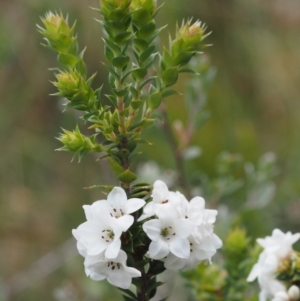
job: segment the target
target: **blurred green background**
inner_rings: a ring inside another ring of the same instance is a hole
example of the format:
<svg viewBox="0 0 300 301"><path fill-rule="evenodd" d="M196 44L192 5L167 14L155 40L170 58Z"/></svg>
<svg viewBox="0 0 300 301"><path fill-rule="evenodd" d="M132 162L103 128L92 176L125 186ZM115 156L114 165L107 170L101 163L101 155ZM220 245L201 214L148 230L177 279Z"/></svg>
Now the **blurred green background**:
<svg viewBox="0 0 300 301"><path fill-rule="evenodd" d="M55 55L40 45L42 39L36 30L36 24L40 22L39 16L50 10L68 12L70 22L77 20L77 31L81 48L88 46L85 57L90 75L97 71L96 84L107 83L107 73L101 63L104 59L102 51L101 29L93 18L100 17L88 7L98 7L98 1L52 0L0 0L0 139L1 143L0 176L0 300L65 300L101 300L97 296L101 294L104 300L115 300L110 288L102 283L95 283L85 278L81 259L77 256L73 241L68 241L71 236L71 229L76 228L84 219L82 205L93 202L103 196L97 191L83 190L85 186L115 182L104 162L96 162L92 155L85 157L82 163L70 163L71 154L53 151L60 146L56 138L61 127L72 130L78 121L78 116L71 111L62 114L62 101L50 96L55 90L49 81L53 79L53 73L48 68L57 66ZM157 25L169 24L162 34L161 43L166 44L169 31L174 36L175 22L190 17L204 21L213 33L206 41L214 46L205 50L218 72L210 91L207 108L211 114L211 118L196 134L192 144L202 147L202 156L187 165L187 175L199 170L214 178L216 157L223 150L242 154L246 161L256 162L263 153L272 151L276 154L280 174L275 178L278 188L274 200L255 214L254 223L260 220L261 226L249 230L253 236L269 234L273 227L299 232L300 226L300 136L299 132L300 126L300 39L299 35L300 15L300 2L296 0L267 0L263 1L227 0L166 0L165 6L157 17ZM152 136L156 145L144 150L144 154L136 159L141 162L155 159L162 168L173 170L175 166L170 149L158 129L154 128L146 134L149 140ZM186 119L183 97L177 96L167 100L171 120ZM230 203L228 207L238 209L245 200L241 197L238 203ZM252 217L248 214L248 223L250 226ZM177 88L183 90L183 84L179 83Z"/></svg>

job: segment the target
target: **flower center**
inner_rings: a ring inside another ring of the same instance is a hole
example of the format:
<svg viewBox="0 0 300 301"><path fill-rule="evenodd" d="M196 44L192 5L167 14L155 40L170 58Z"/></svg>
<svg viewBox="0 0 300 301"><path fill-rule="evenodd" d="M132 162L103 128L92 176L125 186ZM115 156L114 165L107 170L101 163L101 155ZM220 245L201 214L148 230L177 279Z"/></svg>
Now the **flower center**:
<svg viewBox="0 0 300 301"><path fill-rule="evenodd" d="M115 208L114 207L110 213L111 217L120 218L118 217L124 216L124 211L123 213L122 209L119 209L119 210Z"/></svg>
<svg viewBox="0 0 300 301"><path fill-rule="evenodd" d="M108 262L108 265L106 265L110 268L112 269L110 270L116 270L114 269L119 270L121 267L121 263L115 262Z"/></svg>
<svg viewBox="0 0 300 301"><path fill-rule="evenodd" d="M114 237L114 232L111 230L102 230L102 235L101 237L104 241L105 239L105 242L109 242L113 241Z"/></svg>
<svg viewBox="0 0 300 301"><path fill-rule="evenodd" d="M171 226L167 227L166 227L162 229L160 235L167 240L170 240L171 237L176 235L176 234L173 230Z"/></svg>

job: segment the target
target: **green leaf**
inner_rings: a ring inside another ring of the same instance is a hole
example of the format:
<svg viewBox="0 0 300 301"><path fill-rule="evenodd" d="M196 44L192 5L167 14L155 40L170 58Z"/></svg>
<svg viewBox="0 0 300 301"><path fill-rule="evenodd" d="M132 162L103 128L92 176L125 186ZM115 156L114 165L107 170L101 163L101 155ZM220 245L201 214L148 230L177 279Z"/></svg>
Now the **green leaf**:
<svg viewBox="0 0 300 301"><path fill-rule="evenodd" d="M178 68L176 67L171 67L173 68L166 69L162 74L162 80L165 87L167 87L173 85L177 82L178 78Z"/></svg>
<svg viewBox="0 0 300 301"><path fill-rule="evenodd" d="M70 54L64 53L59 53L58 58L59 63L63 66L73 68L76 64L78 62L78 58L75 56Z"/></svg>
<svg viewBox="0 0 300 301"><path fill-rule="evenodd" d="M117 162L111 157L108 157L108 160L112 171L117 178L125 172L125 169Z"/></svg>
<svg viewBox="0 0 300 301"><path fill-rule="evenodd" d="M151 19L151 15L150 15L149 11L143 8L141 8L133 12L132 16L133 22L136 26L140 27L142 26Z"/></svg>
<svg viewBox="0 0 300 301"><path fill-rule="evenodd" d="M149 108L153 110L159 107L160 104L162 99L161 93L158 91L157 91L153 93L149 96L148 102Z"/></svg>
<svg viewBox="0 0 300 301"><path fill-rule="evenodd" d="M114 37L115 42L119 44L120 45L124 44L125 41L129 39L132 34L132 33L128 31L124 31L126 32L121 33Z"/></svg>
<svg viewBox="0 0 300 301"><path fill-rule="evenodd" d="M106 45L105 44L104 51L105 55L108 61L111 62L112 62L112 61L114 58L114 54L112 50Z"/></svg>
<svg viewBox="0 0 300 301"><path fill-rule="evenodd" d="M133 300L136 300L136 296L131 290L127 289L125 289L119 288L119 289L123 294L128 296L129 297L133 298Z"/></svg>
<svg viewBox="0 0 300 301"><path fill-rule="evenodd" d="M161 261L156 260L152 262L151 273L151 274L156 275L160 274L167 269L164 267L164 263Z"/></svg>
<svg viewBox="0 0 300 301"><path fill-rule="evenodd" d="M127 66L130 60L131 59L127 56L123 55L121 56L115 57L112 61L112 65L120 70Z"/></svg>
<svg viewBox="0 0 300 301"><path fill-rule="evenodd" d="M82 189L99 189L104 190L110 192L114 187L115 186L107 185L93 185L91 186L85 187Z"/></svg>
<svg viewBox="0 0 300 301"><path fill-rule="evenodd" d="M104 43L109 47L112 52L113 50L114 55L117 56L121 54L121 50L119 46L118 46L114 43L108 39L104 39Z"/></svg>
<svg viewBox="0 0 300 301"><path fill-rule="evenodd" d="M172 56L171 55L169 52L166 48L164 48L163 53L162 59L161 62L161 66L163 70L164 70L173 66L174 65Z"/></svg>
<svg viewBox="0 0 300 301"><path fill-rule="evenodd" d="M113 95L105 95L116 108L117 106L117 98Z"/></svg>
<svg viewBox="0 0 300 301"><path fill-rule="evenodd" d="M141 83L140 88L141 89L148 83L153 80L156 80L157 78L157 76L153 76L151 77L150 77L146 79Z"/></svg>
<svg viewBox="0 0 300 301"><path fill-rule="evenodd" d="M174 57L174 65L181 66L183 66L187 64L195 54L195 52L183 52L181 53L180 53Z"/></svg>
<svg viewBox="0 0 300 301"><path fill-rule="evenodd" d="M157 119L147 119L143 120L143 121L141 125L143 128L149 128L153 126L156 120Z"/></svg>
<svg viewBox="0 0 300 301"><path fill-rule="evenodd" d="M198 75L200 75L200 74L189 68L180 68L178 72L181 73L190 73Z"/></svg>
<svg viewBox="0 0 300 301"><path fill-rule="evenodd" d="M176 90L172 90L168 89L169 90L165 90L161 92L162 99L163 98L165 98L169 96L177 94L177 95L179 94Z"/></svg>
<svg viewBox="0 0 300 301"><path fill-rule="evenodd" d="M149 58L152 53L154 53L155 47L153 44L152 46L148 47L140 56L140 63L143 63Z"/></svg>
<svg viewBox="0 0 300 301"><path fill-rule="evenodd" d="M135 81L140 81L145 77L147 73L147 69L145 68L136 68L138 69L133 69L132 72L132 76Z"/></svg>
<svg viewBox="0 0 300 301"><path fill-rule="evenodd" d="M156 28L154 21L151 21L145 25L139 30L137 34L138 38L146 39L151 37L151 36L154 32Z"/></svg>
<svg viewBox="0 0 300 301"><path fill-rule="evenodd" d="M80 73L83 78L86 78L87 74L87 69L86 65L81 57L77 62L75 66L76 70Z"/></svg>
<svg viewBox="0 0 300 301"><path fill-rule="evenodd" d="M134 40L133 38L133 43L136 49L137 50L139 51L137 52L144 52L147 48L149 44L143 39L135 38Z"/></svg>
<svg viewBox="0 0 300 301"><path fill-rule="evenodd" d="M143 103L143 101L139 99L140 100L135 100L131 101L130 106L131 104L132 109L135 110L139 109L140 107Z"/></svg>
<svg viewBox="0 0 300 301"><path fill-rule="evenodd" d="M134 173L127 169L128 170L126 170L122 173L118 175L118 179L122 182L126 183L130 183L136 179L137 179L137 177Z"/></svg>
<svg viewBox="0 0 300 301"><path fill-rule="evenodd" d="M136 297L134 298L133 298L123 295L124 300L127 301L136 301Z"/></svg>
<svg viewBox="0 0 300 301"><path fill-rule="evenodd" d="M115 79L120 80L120 78L118 74L114 71L114 68L113 68L109 65L105 63L102 63L110 72L112 76L114 76Z"/></svg>

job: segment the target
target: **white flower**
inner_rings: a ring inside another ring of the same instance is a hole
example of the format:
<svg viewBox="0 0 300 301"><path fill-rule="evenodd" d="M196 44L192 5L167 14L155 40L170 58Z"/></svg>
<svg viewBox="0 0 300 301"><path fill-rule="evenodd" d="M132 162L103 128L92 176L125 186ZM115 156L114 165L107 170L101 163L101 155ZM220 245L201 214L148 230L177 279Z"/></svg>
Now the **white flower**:
<svg viewBox="0 0 300 301"><path fill-rule="evenodd" d="M159 219L153 219L143 224L143 230L152 241L149 247L149 254L151 258L156 259L161 259L167 256L170 252L180 258L188 258L190 254L190 247L189 242L187 238L190 234L192 230L192 224L188 221L184 219L179 219L174 209L170 208L170 210L165 212L164 210L157 213Z"/></svg>
<svg viewBox="0 0 300 301"><path fill-rule="evenodd" d="M271 300L274 301L288 301L290 300L288 295L287 292L283 291L279 291L281 292L276 293L273 299Z"/></svg>
<svg viewBox="0 0 300 301"><path fill-rule="evenodd" d="M194 236L190 235L188 238L190 246L190 255L187 259L179 258L172 254L168 255L165 261L165 268L172 270L176 270L180 269L184 271L189 270L197 266L201 262L205 260L211 261L211 257L214 256L217 250L222 247L222 242L218 236L213 233L213 229L211 225L201 226L202 232L206 231L207 235L205 236L203 235L201 240L196 240Z"/></svg>
<svg viewBox="0 0 300 301"><path fill-rule="evenodd" d="M146 202L142 199L136 198L128 199L127 201L127 196L124 190L120 187L114 187L107 197L107 200L100 200L92 204L91 209L91 214L90 218L93 219L93 212L97 212L96 219L100 217L98 213L103 214L108 214L112 217L116 218L117 222L120 226L123 232L127 231L129 227L133 224L134 220L133 216L130 214L138 210L144 206Z"/></svg>
<svg viewBox="0 0 300 301"><path fill-rule="evenodd" d="M300 237L300 233L293 234L290 232L284 233L280 230L278 229L274 229L272 233L272 236L269 236L264 239L257 239L257 242L263 247L265 252L274 254L276 257L281 258L285 258L285 257L290 255L293 249L292 250L292 245L297 241L298 241Z"/></svg>
<svg viewBox="0 0 300 301"><path fill-rule="evenodd" d="M134 218L130 214L140 209L145 204L144 200L135 198L127 200L126 192L121 187L114 187L107 197L107 200L102 200L94 202L92 205L83 205L87 221L72 231L73 234L77 241L77 246L79 253L83 256L93 256L98 255L105 251L106 258L116 258L120 250L121 244L120 236L123 232L127 231L134 221Z"/></svg>
<svg viewBox="0 0 300 301"><path fill-rule="evenodd" d="M116 220L116 219L108 215L104 214L103 215L98 212L100 216L98 219L91 220L91 219L80 225L77 229L73 229L72 232L77 241L77 247L80 254L84 256L93 256L98 255L105 251L105 256L108 258L115 258L118 254L120 250L121 244L120 237L122 233L122 230ZM91 213L89 209L89 213Z"/></svg>
<svg viewBox="0 0 300 301"><path fill-rule="evenodd" d="M264 301L268 298L275 298L275 300L283 300L284 296L286 292L286 289L283 283L276 279L277 274L279 265L282 260L288 260L292 255L293 250L292 246L300 237L300 233L292 235L290 231L285 234L281 231L277 229L272 231L272 236L269 236L264 239L257 239L257 241L264 249L262 253L260 254L258 262L254 265L246 281L254 281L257 277L261 290L260 297L259 301Z"/></svg>
<svg viewBox="0 0 300 301"><path fill-rule="evenodd" d="M288 293L290 300L295 301L299 300L300 298L300 292L299 287L295 286L297 285L293 285L289 288Z"/></svg>
<svg viewBox="0 0 300 301"><path fill-rule="evenodd" d="M195 197L189 202L181 193L177 192L180 202L175 205L180 217L185 219L192 224L192 232L188 238L190 246L190 256L187 258L180 258L170 252L165 261L165 266L167 269L176 270L180 269L185 270L191 269L198 265L201 261L206 260L211 261L211 258L222 245L222 241L213 233L213 224L216 220L217 212L216 210L205 209L205 200L201 197Z"/></svg>
<svg viewBox="0 0 300 301"><path fill-rule="evenodd" d="M175 205L179 203L180 202L179 195L174 192L170 191L169 190L167 186L163 181L159 180L155 181L153 185L152 196L152 201L146 204L144 208L144 213L139 219L139 221L143 220L156 214L158 213L156 212L161 212L162 210L167 211Z"/></svg>
<svg viewBox="0 0 300 301"><path fill-rule="evenodd" d="M132 281L132 278L141 276L141 272L134 268L126 266L127 254L121 249L118 255L115 259L110 259L106 258L103 254L96 256L87 256L84 263L87 276L94 280L102 280L107 279L109 283L114 285L123 289L128 289Z"/></svg>

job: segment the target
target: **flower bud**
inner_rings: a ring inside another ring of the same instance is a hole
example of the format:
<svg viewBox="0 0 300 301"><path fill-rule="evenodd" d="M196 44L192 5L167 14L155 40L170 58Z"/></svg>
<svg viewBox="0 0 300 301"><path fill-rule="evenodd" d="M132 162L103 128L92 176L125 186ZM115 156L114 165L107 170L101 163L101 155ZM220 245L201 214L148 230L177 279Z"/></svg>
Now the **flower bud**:
<svg viewBox="0 0 300 301"><path fill-rule="evenodd" d="M42 22L45 27L44 28L38 25L38 28L40 32L46 39L50 47L51 47L60 52L67 52L76 42L76 37L73 37L73 33L74 27L70 28L67 21L67 18L65 19L62 14L56 14L58 13L53 14L52 12L48 12L43 19L41 17Z"/></svg>
<svg viewBox="0 0 300 301"><path fill-rule="evenodd" d="M293 285L289 288L288 293L289 297L291 301L298 301L300 298L300 292L299 288L295 285Z"/></svg>
<svg viewBox="0 0 300 301"><path fill-rule="evenodd" d="M52 83L57 87L59 91L59 95L64 97L71 101L67 107L73 107L79 110L84 110L90 105L91 91L87 83L77 71L73 71L69 72L62 71L56 75L57 82Z"/></svg>
<svg viewBox="0 0 300 301"><path fill-rule="evenodd" d="M67 22L68 21L64 19L62 15L54 14L52 12L48 12L47 14L46 12L45 18L42 18L42 21L45 26L45 30L47 30L49 34L58 35L56 34L62 33L66 35L69 35L72 31L70 27L68 26Z"/></svg>
<svg viewBox="0 0 300 301"><path fill-rule="evenodd" d="M62 142L64 146L57 150L61 150L75 152L85 151L86 152L94 150L96 147L92 141L87 137L82 134L77 126L75 130L73 132L63 129L63 133L57 139Z"/></svg>
<svg viewBox="0 0 300 301"><path fill-rule="evenodd" d="M203 39L206 27L199 21L197 21L193 24L191 24L191 20L189 20L184 24L183 22L182 25L177 31L176 38L182 38L189 50L193 50L196 49L199 44Z"/></svg>
<svg viewBox="0 0 300 301"><path fill-rule="evenodd" d="M190 19L185 23L183 22L180 28L177 25L176 39L172 43L172 55L175 61L175 64L180 65L184 65L188 63L191 58L198 49L200 44L207 35L204 35L206 27L199 21L196 21L193 25Z"/></svg>
<svg viewBox="0 0 300 301"><path fill-rule="evenodd" d="M58 74L56 74L56 79L58 80L54 84L59 90L64 97L69 98L78 93L79 89L79 84L80 80L78 74L75 72L70 73L62 71Z"/></svg>

